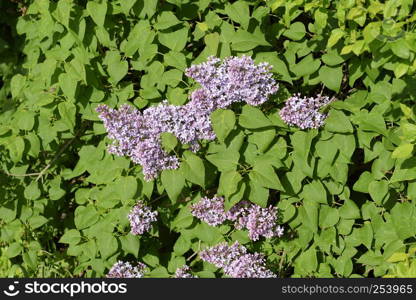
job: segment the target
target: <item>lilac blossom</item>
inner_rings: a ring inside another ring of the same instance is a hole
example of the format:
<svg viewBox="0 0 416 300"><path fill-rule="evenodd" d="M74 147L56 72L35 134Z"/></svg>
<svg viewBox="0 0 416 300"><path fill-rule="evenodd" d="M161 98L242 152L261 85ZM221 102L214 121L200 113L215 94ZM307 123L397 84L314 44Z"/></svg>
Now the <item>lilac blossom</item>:
<svg viewBox="0 0 416 300"><path fill-rule="evenodd" d="M226 219L224 208L224 199L221 197L215 196L212 198L204 197L197 203L191 206L191 212L194 216L212 226L216 226L222 224Z"/></svg>
<svg viewBox="0 0 416 300"><path fill-rule="evenodd" d="M111 268L106 276L108 278L139 278L143 277L145 271L146 265L140 262L134 267L128 262L118 261Z"/></svg>
<svg viewBox="0 0 416 300"><path fill-rule="evenodd" d="M201 251L199 255L200 255L201 259L205 261L214 265L219 268L226 268L233 261L237 259L247 253L247 251L245 247L241 245L237 242L230 246L225 242L224 242L205 250Z"/></svg>
<svg viewBox="0 0 416 300"><path fill-rule="evenodd" d="M279 237L283 235L283 228L277 224L278 211L276 207L270 206L266 208L251 203L247 201L242 201L233 207L227 212L227 219L235 222L235 227L238 229L246 228L248 230L249 238L254 241L258 241L261 236L267 237L265 238Z"/></svg>
<svg viewBox="0 0 416 300"><path fill-rule="evenodd" d="M194 216L212 226L216 226L221 224L228 220L233 221L235 228L239 230L247 228L249 237L253 241L259 240L262 236L267 238L280 237L283 235L283 227L277 225L278 217L278 212L276 207L271 206L264 208L245 200L241 201L235 205L227 212L225 212L224 203L224 197L215 196L212 198L204 197L197 203L191 206L191 212Z"/></svg>
<svg viewBox="0 0 416 300"><path fill-rule="evenodd" d="M285 107L279 112L280 116L285 123L291 126L296 126L302 129L306 129L313 128L317 129L323 125L327 115L318 111L320 108L328 104L333 100L326 96L319 95L316 97L301 97L300 94L296 94L288 99L285 104Z"/></svg>
<svg viewBox="0 0 416 300"><path fill-rule="evenodd" d="M222 61L218 58L211 56L207 62L192 66L186 70L185 74L199 83L206 92L207 96L216 108L228 108L232 103L239 102L245 102L251 105L259 105L267 101L269 96L277 92L278 86L272 77L271 66L265 62L255 65L253 59L247 56L226 58Z"/></svg>
<svg viewBox="0 0 416 300"><path fill-rule="evenodd" d="M143 204L140 200L133 208L130 212L128 216L130 222L131 228L131 233L135 235L140 235L151 230L151 223L156 221L158 213L157 211L153 211L148 207Z"/></svg>
<svg viewBox="0 0 416 300"><path fill-rule="evenodd" d="M272 278L277 276L266 267L266 261L263 254L257 253L248 253L246 248L237 242L230 246L225 242L224 242L200 252L201 259L209 263L214 264L217 268L222 268L225 274L233 278Z"/></svg>
<svg viewBox="0 0 416 300"><path fill-rule="evenodd" d="M219 59L211 57L206 63L192 66L185 73L201 84L202 88L195 90L190 96L190 101L185 105L180 106L170 105L165 101L158 105L150 107L141 112L128 105L123 105L117 110L101 105L96 108L108 133L108 137L114 141L108 148L109 152L121 156L127 156L135 163L142 166L144 177L147 181L155 179L162 170L179 168L179 161L177 157L166 152L161 146L160 133L168 132L176 136L182 144L188 144L193 152L198 151L200 147L199 140L214 140L216 136L211 125L210 114L218 108L225 108L235 102L240 102L244 101L252 105L258 105L264 103L270 95L278 91L278 86L272 77L271 68L267 63L254 64L253 60L248 56L226 58L221 64Z"/></svg>
<svg viewBox="0 0 416 300"><path fill-rule="evenodd" d="M198 278L198 276L192 274L191 271L190 267L186 265L185 265L180 268L177 269L175 273L175 278Z"/></svg>

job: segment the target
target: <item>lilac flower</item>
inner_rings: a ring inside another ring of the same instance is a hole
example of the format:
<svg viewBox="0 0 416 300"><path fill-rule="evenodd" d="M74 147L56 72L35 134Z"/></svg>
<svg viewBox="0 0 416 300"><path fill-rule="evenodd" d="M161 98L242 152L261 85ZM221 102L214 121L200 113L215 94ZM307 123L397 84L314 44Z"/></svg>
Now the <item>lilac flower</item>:
<svg viewBox="0 0 416 300"><path fill-rule="evenodd" d="M225 274L233 278L268 278L277 277L275 274L266 268L266 262L264 256L258 253L247 253L247 249L237 242L230 246L225 242L224 242L200 252L201 259L212 264L219 268L222 268Z"/></svg>
<svg viewBox="0 0 416 300"><path fill-rule="evenodd" d="M210 56L207 62L192 66L186 70L185 74L199 83L206 92L208 98L213 104L215 108L225 108L236 102L245 102L251 105L259 105L267 101L269 96L277 92L278 86L273 78L270 71L272 67L267 63L262 63L255 65L253 60L249 56L235 57L229 57L224 59L222 63L220 59Z"/></svg>
<svg viewBox="0 0 416 300"><path fill-rule="evenodd" d="M216 226L221 224L227 220L233 221L236 229L247 229L250 240L257 241L261 236L268 238L283 236L283 228L277 224L278 219L277 208L272 206L264 208L245 200L241 201L235 205L227 212L225 212L224 203L224 198L216 196L211 199L207 197L202 198L199 202L191 206L191 212L194 216L212 226Z"/></svg>
<svg viewBox="0 0 416 300"><path fill-rule="evenodd" d="M129 214L128 217L131 227L131 233L135 235L140 235L151 230L151 223L156 221L158 213L157 211L153 211L148 207L143 204L140 200L133 208Z"/></svg>
<svg viewBox="0 0 416 300"><path fill-rule="evenodd" d="M108 278L139 278L143 277L143 276L146 266L145 264L139 262L134 268L129 262L118 261L111 268L106 276Z"/></svg>
<svg viewBox="0 0 416 300"><path fill-rule="evenodd" d="M301 98L300 94L297 94L288 99L285 104L285 107L279 112L280 116L285 123L291 126L297 126L302 129L315 128L315 129L320 127L323 125L327 115L320 112L319 111L320 108L328 104L333 100L328 97L319 95L315 98L316 97L305 97Z"/></svg>
<svg viewBox="0 0 416 300"><path fill-rule="evenodd" d="M189 266L185 265L182 267L177 269L175 273L175 278L198 278L198 276L191 274L191 270Z"/></svg>
<svg viewBox="0 0 416 300"><path fill-rule="evenodd" d="M234 102L240 102L244 101L252 105L258 105L264 103L270 95L276 92L278 88L270 72L270 66L266 63L262 63L256 66L250 57L242 57L229 57L220 64L220 59L212 58L207 62L200 65L192 66L187 70L187 75L193 78L201 84L202 88L195 90L191 95L190 100L186 105L180 106L169 105L166 100L156 106L150 107L141 112L127 105L123 105L117 110L102 105L96 108L113 143L108 148L109 152L121 156L128 156L134 163L141 164L145 180L151 180L157 177L160 171L167 169L175 169L179 167L178 157L166 153L161 146L160 134L166 132L171 133L177 137L182 144L188 144L193 152L200 149L199 140L215 140L215 134L212 129L210 118L210 113L219 108L226 108Z"/></svg>
<svg viewBox="0 0 416 300"><path fill-rule="evenodd" d="M258 240L262 236L269 238L277 236L278 237L283 236L283 228L277 225L277 208L272 206L264 208L246 201L242 201L233 207L227 212L227 219L235 222L235 227L238 229L246 228L249 233L249 238L254 241Z"/></svg>
<svg viewBox="0 0 416 300"><path fill-rule="evenodd" d="M200 255L201 259L205 261L214 265L219 268L226 268L233 261L244 255L247 251L245 247L241 245L237 242L230 246L225 242L224 242L205 250L201 251L199 255Z"/></svg>
<svg viewBox="0 0 416 300"><path fill-rule="evenodd" d="M216 226L222 224L226 219L224 208L224 198L216 196L212 198L204 197L197 203L191 206L191 212L194 216L212 226Z"/></svg>

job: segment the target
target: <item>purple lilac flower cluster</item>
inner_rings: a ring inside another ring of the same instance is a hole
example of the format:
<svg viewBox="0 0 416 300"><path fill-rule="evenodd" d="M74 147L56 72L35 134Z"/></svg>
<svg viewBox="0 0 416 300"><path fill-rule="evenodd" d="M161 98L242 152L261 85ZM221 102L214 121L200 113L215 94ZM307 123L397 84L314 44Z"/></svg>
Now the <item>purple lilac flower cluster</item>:
<svg viewBox="0 0 416 300"><path fill-rule="evenodd" d="M255 64L249 56L227 58L221 63L220 59L212 57L205 63L198 65L192 66L186 70L187 76L194 78L202 87L194 91L190 96L190 100L186 105L178 106L170 105L165 101L156 106L150 107L141 112L127 105L121 106L118 110L112 109L105 105L98 106L97 111L108 133L108 137L114 141L109 148L109 152L120 156L127 156L134 162L142 166L145 179L150 180L154 179L160 171L167 169L176 169L179 165L178 158L165 152L160 143L160 133L167 132L174 134L182 144L190 144L191 150L196 151L200 148L198 140L215 140L215 134L212 129L209 114L218 108L226 108L234 102L240 102L244 101L252 105L258 105L264 103L270 95L278 91L278 86L272 77L268 63Z"/></svg>
<svg viewBox="0 0 416 300"><path fill-rule="evenodd" d="M131 228L131 233L135 235L140 235L151 230L151 223L156 221L158 213L157 211L152 211L149 207L144 205L140 200L133 208L129 213L128 218L130 222Z"/></svg>
<svg viewBox="0 0 416 300"><path fill-rule="evenodd" d="M198 276L191 274L191 270L189 266L185 265L182 267L177 269L175 273L175 278L198 278Z"/></svg>
<svg viewBox="0 0 416 300"><path fill-rule="evenodd" d="M273 68L267 63L262 63L255 65L251 57L245 56L240 57L230 57L226 58L221 62L220 58L213 57L209 57L207 62L192 66L186 70L186 75L192 78L199 83L209 99L218 108L225 108L236 102L245 102L254 106L259 105L267 101L269 96L277 92L278 86L272 76L271 69Z"/></svg>
<svg viewBox="0 0 416 300"><path fill-rule="evenodd" d="M227 220L233 221L237 229L241 229L246 228L249 233L249 238L254 241L258 240L262 236L267 238L276 237L281 237L284 231L282 227L276 224L278 215L277 208L271 206L264 208L245 200L241 201L235 205L227 212L225 212L224 205L224 198L216 196L212 198L204 197L197 203L191 206L191 213L196 217L212 226L216 226L221 224Z"/></svg>
<svg viewBox="0 0 416 300"><path fill-rule="evenodd" d="M139 278L143 277L145 271L146 265L140 262L134 267L128 262L118 261L111 268L106 276L108 278Z"/></svg>
<svg viewBox="0 0 416 300"><path fill-rule="evenodd" d="M201 220L212 226L216 226L222 224L226 219L224 204L224 199L221 197L215 196L212 198L204 197L197 203L191 206L191 211L192 215Z"/></svg>
<svg viewBox="0 0 416 300"><path fill-rule="evenodd" d="M235 228L240 229L247 228L250 240L257 241L262 236L267 238L276 237L281 237L284 231L282 227L276 224L277 222L278 212L276 207L271 206L264 208L247 201L240 201L226 213L227 219L235 222Z"/></svg>
<svg viewBox="0 0 416 300"><path fill-rule="evenodd" d="M327 115L318 111L320 108L328 104L333 100L326 96L319 95L316 97L301 97L300 94L296 94L288 99L285 104L285 107L279 112L280 116L285 123L291 126L297 126L302 129L317 128L321 127L323 125Z"/></svg>
<svg viewBox="0 0 416 300"><path fill-rule="evenodd" d="M224 242L200 252L201 259L209 263L214 264L217 268L222 268L225 274L233 278L271 278L278 276L266 268L266 261L263 255L259 253L247 253L247 249L243 246L236 242L230 246L225 242Z"/></svg>

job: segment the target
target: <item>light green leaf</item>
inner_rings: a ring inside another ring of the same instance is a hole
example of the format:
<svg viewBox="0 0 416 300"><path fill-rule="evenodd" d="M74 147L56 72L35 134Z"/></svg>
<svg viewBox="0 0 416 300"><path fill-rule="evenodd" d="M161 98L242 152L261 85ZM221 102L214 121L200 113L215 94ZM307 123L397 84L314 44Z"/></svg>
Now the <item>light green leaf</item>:
<svg viewBox="0 0 416 300"><path fill-rule="evenodd" d="M229 133L231 132L235 125L236 120L234 112L232 110L218 109L211 114L210 119L211 117L212 126L217 137L221 142L224 142Z"/></svg>
<svg viewBox="0 0 416 300"><path fill-rule="evenodd" d="M176 201L181 193L183 188L185 184L185 179L179 170L163 170L162 174L161 175L161 179L162 183L168 194L168 195L172 202L176 202Z"/></svg>
<svg viewBox="0 0 416 300"><path fill-rule="evenodd" d="M105 19L107 11L107 2L103 1L100 3L93 1L88 1L87 6L87 10L89 14L92 18L95 23L99 26L104 26Z"/></svg>
<svg viewBox="0 0 416 300"><path fill-rule="evenodd" d="M319 74L320 78L325 86L334 91L337 92L339 91L343 77L342 66L338 67L334 67L322 66L319 71Z"/></svg>

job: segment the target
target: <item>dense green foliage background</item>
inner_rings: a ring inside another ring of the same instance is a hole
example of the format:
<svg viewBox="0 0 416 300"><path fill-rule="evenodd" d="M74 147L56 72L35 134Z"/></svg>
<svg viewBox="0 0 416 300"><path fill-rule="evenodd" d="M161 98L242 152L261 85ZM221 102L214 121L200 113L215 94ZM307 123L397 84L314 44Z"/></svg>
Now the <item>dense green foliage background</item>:
<svg viewBox="0 0 416 300"><path fill-rule="evenodd" d="M345 277L416 276L416 265L413 261L416 232L416 160L413 156L416 129L413 105L416 97L416 54L415 6L412 0L294 0L246 1L198 0L93 0L26 1L0 1L0 255L0 276L102 277L117 259L145 262L150 268L149 277L169 277L186 262L202 277L223 277L216 268L201 261L196 254L199 250L224 240L238 240L251 250L265 253L271 269L282 277ZM182 156L181 169L165 171L153 182L144 182L140 167L126 159L107 154L106 147L109 141L94 109L102 103L115 107L127 102L141 109L167 99L172 104L182 105L196 84L184 76L184 69L213 55L224 57L243 54L271 63L280 87L279 94L261 107L239 106L212 114L212 121L219 140L205 144L200 152L193 154L179 145L176 149ZM211 227L192 217L188 207L203 195L224 195L228 207L244 198L260 205L277 205L286 231L284 238L251 242L244 231L231 230L230 226ZM337 99L331 106L325 126L318 130L302 130L286 127L277 113L290 94L299 93L310 96L321 93ZM159 211L159 221L150 234L139 237L131 235L126 215L139 198Z"/></svg>

